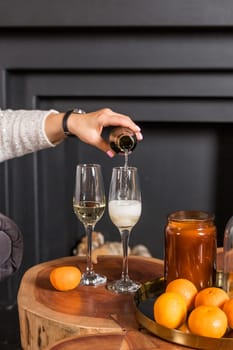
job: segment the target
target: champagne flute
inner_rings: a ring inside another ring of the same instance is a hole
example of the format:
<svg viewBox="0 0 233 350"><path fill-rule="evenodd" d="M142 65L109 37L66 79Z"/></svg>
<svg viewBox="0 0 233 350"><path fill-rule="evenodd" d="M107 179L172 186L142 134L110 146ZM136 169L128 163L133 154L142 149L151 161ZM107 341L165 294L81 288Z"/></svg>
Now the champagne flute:
<svg viewBox="0 0 233 350"><path fill-rule="evenodd" d="M123 248L123 262L121 279L108 284L107 288L117 293L131 293L135 292L140 288L141 284L130 279L128 272L128 249L130 233L132 229L138 221L141 215L141 195L138 174L137 168L133 167L115 167L112 172L112 176L110 185L108 209L110 217L113 223L119 230L121 237Z"/></svg>
<svg viewBox="0 0 233 350"><path fill-rule="evenodd" d="M96 224L101 218L104 212L106 203L104 189L101 167L99 164L79 164L76 169L76 178L73 205L74 211L77 217L84 225L87 239L87 260L86 271L82 274L81 285L95 286L103 284L107 281L106 277L98 274L94 272L92 260L92 233Z"/></svg>

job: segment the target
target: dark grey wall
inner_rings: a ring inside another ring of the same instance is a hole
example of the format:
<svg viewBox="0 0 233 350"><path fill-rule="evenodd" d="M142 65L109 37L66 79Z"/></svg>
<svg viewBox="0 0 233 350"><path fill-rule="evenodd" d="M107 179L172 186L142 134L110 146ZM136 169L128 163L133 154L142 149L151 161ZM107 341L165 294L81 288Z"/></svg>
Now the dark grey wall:
<svg viewBox="0 0 233 350"><path fill-rule="evenodd" d="M233 133L233 6L231 1L157 1L153 0L113 1L90 0L82 1L16 1L10 0L0 4L0 105L4 108L49 109L65 110L78 106L89 111L107 106L132 116L142 127L144 140L130 157L130 164L138 167L140 172L143 198L143 213L140 221L132 232L131 244L143 243L147 245L155 257L163 257L163 230L168 212L181 209L201 209L215 212L218 229L218 241L221 246L224 225L232 213ZM75 165L81 162L98 162L102 164L107 194L112 166L124 163L121 156L111 160L99 151L76 140L69 140L55 149L48 150L0 164L0 210L15 220L24 234L25 250L22 268L17 274L0 285L0 318L6 318L14 308L19 282L26 269L39 262L70 254L77 241L83 234L83 228L77 222L72 210L72 197L74 181ZM96 228L104 233L106 240L119 240L119 234L110 222L107 212ZM14 342L13 332L0 321L0 343Z"/></svg>

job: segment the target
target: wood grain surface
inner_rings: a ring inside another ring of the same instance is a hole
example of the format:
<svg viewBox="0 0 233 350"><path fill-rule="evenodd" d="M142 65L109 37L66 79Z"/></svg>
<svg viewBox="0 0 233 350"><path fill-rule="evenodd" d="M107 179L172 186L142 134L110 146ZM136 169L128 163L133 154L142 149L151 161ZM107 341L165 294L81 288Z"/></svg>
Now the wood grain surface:
<svg viewBox="0 0 233 350"><path fill-rule="evenodd" d="M45 349L46 350L88 350L92 349L99 350L159 350L157 349L166 350L184 350L186 349L193 350L189 347L179 346L175 344L164 341L158 338L147 333L140 332L135 330L129 330L122 334L106 334L98 335L100 334L86 336L74 337L58 342L52 346Z"/></svg>
<svg viewBox="0 0 233 350"><path fill-rule="evenodd" d="M18 295L18 305L20 322L21 340L22 346L24 350L40 350L53 343L58 340L75 335L81 335L95 333L117 333L122 334L125 330L138 329L138 324L135 318L135 307L133 299L133 295L118 295L107 290L105 286L94 287L80 286L71 291L65 292L56 291L51 285L49 281L49 273L54 267L68 265L78 266L83 272L86 264L85 258L79 257L66 257L34 266L26 272L22 279ZM159 276L163 275L163 261L156 259L131 256L129 259L129 271L130 277L143 283ZM94 270L106 275L109 281L120 278L121 273L122 257L116 256L100 256Z"/></svg>
<svg viewBox="0 0 233 350"><path fill-rule="evenodd" d="M91 349L100 350L111 349L132 350L153 349L174 350L191 349L186 347L170 343L152 335L140 327L135 317L135 308L133 295L117 295L107 290L105 286L93 287L79 286L71 292L58 292L51 285L49 281L49 273L54 267L68 265L78 266L83 272L86 265L85 257L66 257L37 265L28 270L23 277L18 294L18 302L22 348L26 350L82 350ZM163 275L163 260L130 256L129 261L129 269L130 277L143 283L154 279ZM95 267L95 271L106 275L109 281L120 278L121 273L122 257L116 256L100 256ZM217 270L222 270L222 248L218 248Z"/></svg>

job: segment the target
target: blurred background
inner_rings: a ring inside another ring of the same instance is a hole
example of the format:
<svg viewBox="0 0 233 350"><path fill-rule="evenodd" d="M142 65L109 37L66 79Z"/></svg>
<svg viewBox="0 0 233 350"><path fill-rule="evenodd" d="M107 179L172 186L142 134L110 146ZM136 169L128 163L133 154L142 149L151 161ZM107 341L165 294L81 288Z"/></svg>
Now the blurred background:
<svg viewBox="0 0 233 350"><path fill-rule="evenodd" d="M222 247L224 227L233 212L232 198L233 194L232 176L233 172L233 5L230 0L200 2L193 0L84 0L17 1L9 0L0 4L0 105L2 109L55 109L63 111L77 107L90 111L105 107L130 115L141 127L144 139L129 158L129 164L138 167L141 180L143 207L142 217L132 232L130 245L143 244L147 246L154 257L163 258L163 234L168 214L172 211L194 209L214 212L218 233L218 245ZM72 207L72 199L76 163L93 162L102 164L107 195L112 167L124 163L123 157L118 156L111 160L105 154L75 139L70 139L54 149L45 150L0 164L0 211L13 219L23 232L25 245L24 258L20 271L0 285L0 349L20 349L19 331L17 309L17 293L22 276L28 268L41 262L72 254L73 249L84 234L83 228L74 215ZM106 241L120 241L117 230L109 220L107 209L104 216L95 229L103 233Z"/></svg>

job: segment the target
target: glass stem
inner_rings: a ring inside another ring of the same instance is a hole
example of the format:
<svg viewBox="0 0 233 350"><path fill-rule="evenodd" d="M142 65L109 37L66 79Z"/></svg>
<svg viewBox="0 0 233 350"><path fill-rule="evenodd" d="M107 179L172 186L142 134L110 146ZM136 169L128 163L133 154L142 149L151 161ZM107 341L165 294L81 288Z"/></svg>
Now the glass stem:
<svg viewBox="0 0 233 350"><path fill-rule="evenodd" d="M129 279L128 272L128 249L129 241L130 231L128 230L121 230L120 233L121 233L121 237L123 249L123 260L122 271L122 275L121 279L125 281L126 281Z"/></svg>
<svg viewBox="0 0 233 350"><path fill-rule="evenodd" d="M86 274L91 275L93 272L92 255L92 233L94 229L93 225L86 225L85 228L87 240L87 261L86 270Z"/></svg>

